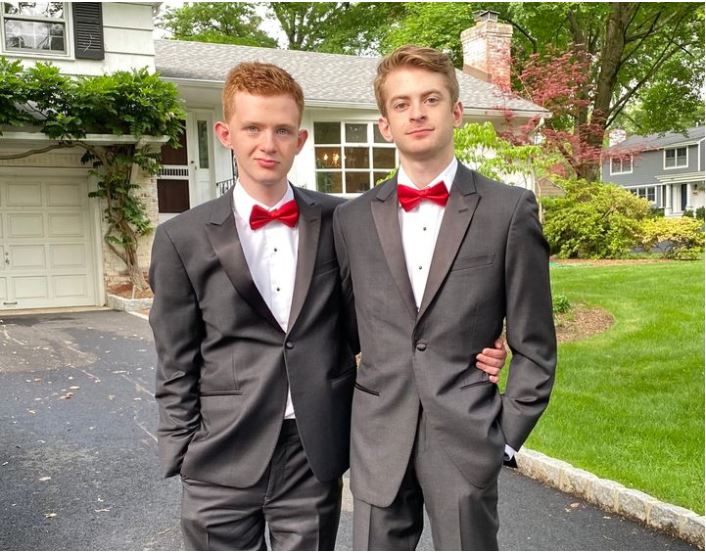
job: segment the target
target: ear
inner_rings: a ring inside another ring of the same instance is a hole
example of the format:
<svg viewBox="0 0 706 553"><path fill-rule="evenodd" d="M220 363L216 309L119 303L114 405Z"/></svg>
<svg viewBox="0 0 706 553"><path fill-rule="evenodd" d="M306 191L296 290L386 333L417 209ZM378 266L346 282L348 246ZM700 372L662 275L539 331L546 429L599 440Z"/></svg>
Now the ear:
<svg viewBox="0 0 706 553"><path fill-rule="evenodd" d="M457 101L452 110L453 117L454 121L454 127L459 128L463 125L463 106L461 101Z"/></svg>
<svg viewBox="0 0 706 553"><path fill-rule="evenodd" d="M231 139L231 135L229 127L227 124L221 121L219 121L214 124L214 131L217 137L223 146L229 149L232 149Z"/></svg>
<svg viewBox="0 0 706 553"><path fill-rule="evenodd" d="M308 137L308 131L304 129L302 129L298 131L297 143L296 154L298 154L301 150L305 143Z"/></svg>
<svg viewBox="0 0 706 553"><path fill-rule="evenodd" d="M389 142L393 142L393 137L391 132L389 123L386 117L380 116L378 120L378 127L383 137Z"/></svg>

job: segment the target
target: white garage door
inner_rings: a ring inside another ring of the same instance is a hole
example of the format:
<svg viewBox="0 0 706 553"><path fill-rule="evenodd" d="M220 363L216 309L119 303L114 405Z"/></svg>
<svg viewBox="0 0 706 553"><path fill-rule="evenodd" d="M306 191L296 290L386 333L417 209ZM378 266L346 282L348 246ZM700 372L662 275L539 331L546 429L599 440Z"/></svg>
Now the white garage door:
<svg viewBox="0 0 706 553"><path fill-rule="evenodd" d="M15 309L96 305L95 260L89 214L86 179L77 177L14 177L0 176L0 309Z"/></svg>

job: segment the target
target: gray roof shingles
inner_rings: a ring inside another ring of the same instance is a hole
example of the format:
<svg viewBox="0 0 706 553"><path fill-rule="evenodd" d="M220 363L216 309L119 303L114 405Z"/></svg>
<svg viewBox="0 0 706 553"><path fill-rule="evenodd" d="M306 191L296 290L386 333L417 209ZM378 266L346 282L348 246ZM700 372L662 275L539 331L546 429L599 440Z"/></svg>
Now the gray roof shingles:
<svg viewBox="0 0 706 553"><path fill-rule="evenodd" d="M608 149L609 152L618 152L622 150L632 150L647 151L660 149L675 144L687 142L697 141L704 138L705 134L705 130L704 126L688 128L683 132L675 132L659 133L642 136L640 135L633 135Z"/></svg>
<svg viewBox="0 0 706 553"><path fill-rule="evenodd" d="M273 63L287 70L302 86L306 100L313 101L370 106L375 104L372 84L379 58L369 58L345 55L254 47L173 40L155 40L155 63L157 71L166 78L187 79L224 82L228 70L241 61L259 61ZM504 95L497 86L457 71L461 92L461 100L466 108L489 109L509 109L520 115L534 115L538 112L548 117L550 113L537 105L514 96Z"/></svg>

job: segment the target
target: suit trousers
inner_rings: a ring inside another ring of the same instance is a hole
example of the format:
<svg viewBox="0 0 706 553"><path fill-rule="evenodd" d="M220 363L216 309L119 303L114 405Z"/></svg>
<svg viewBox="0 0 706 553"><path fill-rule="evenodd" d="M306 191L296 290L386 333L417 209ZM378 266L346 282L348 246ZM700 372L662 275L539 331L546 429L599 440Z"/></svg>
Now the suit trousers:
<svg viewBox="0 0 706 553"><path fill-rule="evenodd" d="M266 550L265 525L269 528L270 543L273 550L334 550L340 516L342 483L341 478L328 482L319 482L312 473L305 455L294 420L285 420L273 455L264 474L256 484L247 488L233 488L183 477L182 514L181 524L186 550Z"/></svg>
<svg viewBox="0 0 706 553"><path fill-rule="evenodd" d="M497 512L497 477L490 485L481 489L468 482L445 453L430 431L427 418L422 411L418 424L414 448L404 477L399 490L392 504L387 507L379 507L354 498L353 550L415 550L423 529L423 509L425 505L430 519L433 543L436 550L497 550L498 517Z"/></svg>

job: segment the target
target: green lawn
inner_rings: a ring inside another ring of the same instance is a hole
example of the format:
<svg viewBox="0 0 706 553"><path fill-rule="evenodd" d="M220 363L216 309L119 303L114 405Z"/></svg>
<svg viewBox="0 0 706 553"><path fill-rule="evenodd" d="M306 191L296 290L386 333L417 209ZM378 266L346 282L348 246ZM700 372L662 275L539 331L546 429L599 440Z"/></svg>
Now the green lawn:
<svg viewBox="0 0 706 553"><path fill-rule="evenodd" d="M556 383L548 409L528 441L527 446L596 474L650 494L662 500L704 513L704 262L696 261L614 266L554 266L551 271L553 294L565 294L571 302L603 307L615 317L615 324L607 331L582 341L560 344Z"/></svg>

